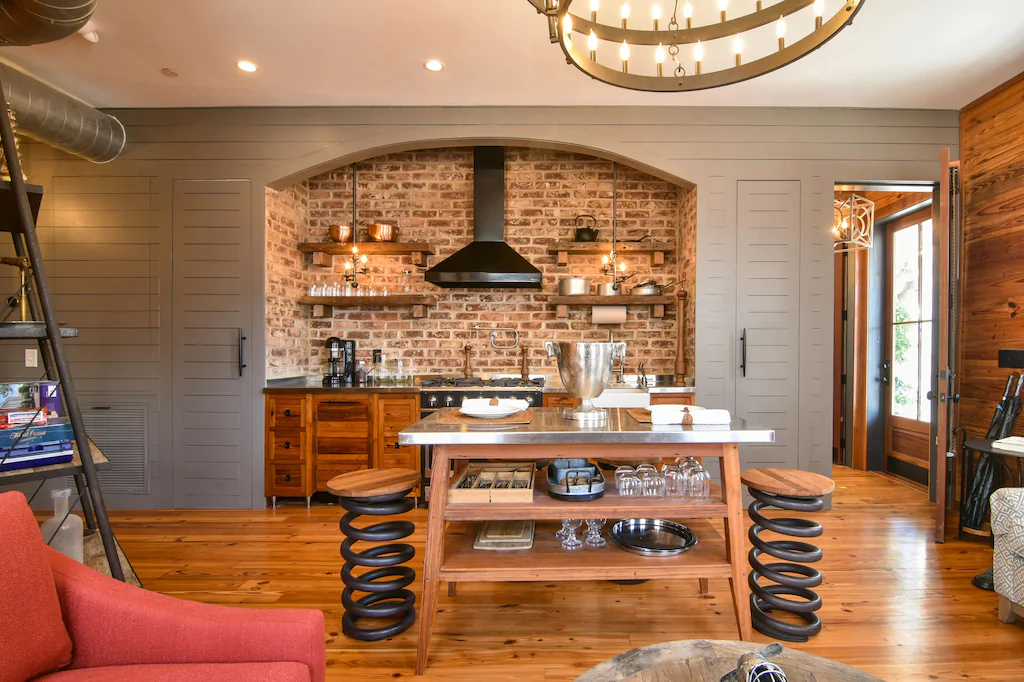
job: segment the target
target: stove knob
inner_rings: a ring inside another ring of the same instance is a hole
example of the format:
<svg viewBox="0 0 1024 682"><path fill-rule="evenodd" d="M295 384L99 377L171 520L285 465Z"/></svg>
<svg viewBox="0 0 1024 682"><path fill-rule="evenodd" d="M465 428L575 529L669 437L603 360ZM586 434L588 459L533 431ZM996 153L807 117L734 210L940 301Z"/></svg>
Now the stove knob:
<svg viewBox="0 0 1024 682"><path fill-rule="evenodd" d="M513 394L509 396L509 399L514 400L518 400L518 396L517 396L514 394Z"/></svg>
<svg viewBox="0 0 1024 682"><path fill-rule="evenodd" d="M428 399L428 405L431 407L436 407L437 403L438 403L438 399L436 395L430 395Z"/></svg>
<svg viewBox="0 0 1024 682"><path fill-rule="evenodd" d="M525 400L529 406L534 404L534 398L532 395L526 395Z"/></svg>
<svg viewBox="0 0 1024 682"><path fill-rule="evenodd" d="M449 395L445 397L445 405L448 406L452 406L454 402L454 400L453 396Z"/></svg>

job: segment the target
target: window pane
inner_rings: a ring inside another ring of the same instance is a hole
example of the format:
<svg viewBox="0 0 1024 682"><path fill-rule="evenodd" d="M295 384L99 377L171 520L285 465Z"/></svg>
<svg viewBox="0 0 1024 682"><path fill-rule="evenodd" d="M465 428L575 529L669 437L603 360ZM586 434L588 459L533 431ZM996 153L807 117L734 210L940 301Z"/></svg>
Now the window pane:
<svg viewBox="0 0 1024 682"><path fill-rule="evenodd" d="M892 328L892 355L893 359L892 376L892 414L911 419L918 419L918 404L920 399L918 357L918 324L910 323L908 324L895 324Z"/></svg>
<svg viewBox="0 0 1024 682"><path fill-rule="evenodd" d="M918 400L920 412L918 419L925 422L931 422L931 403L926 397L931 388L932 376L932 323L926 322L920 325L921 332L919 389Z"/></svg>
<svg viewBox="0 0 1024 682"><path fill-rule="evenodd" d="M892 256L893 268L893 322L919 321L919 255L918 230L915 226L897 231L893 236L893 252Z"/></svg>
<svg viewBox="0 0 1024 682"><path fill-rule="evenodd" d="M932 220L927 220L921 224L921 270L922 310L921 319L926 320L932 319L933 301L933 283L934 279L933 266L933 237ZM929 349L931 344L924 344L922 348Z"/></svg>

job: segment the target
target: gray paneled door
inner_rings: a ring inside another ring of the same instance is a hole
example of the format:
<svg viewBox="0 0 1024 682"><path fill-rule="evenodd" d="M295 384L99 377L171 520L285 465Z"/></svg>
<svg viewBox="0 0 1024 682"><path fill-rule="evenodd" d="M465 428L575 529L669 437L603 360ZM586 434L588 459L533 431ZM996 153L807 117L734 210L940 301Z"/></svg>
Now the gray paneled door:
<svg viewBox="0 0 1024 682"><path fill-rule="evenodd" d="M737 207L737 331L740 341L736 391L736 415L747 420L748 426L776 429L776 443L740 446L743 468L772 467L799 468L799 381L801 230L801 183L797 181L739 181Z"/></svg>
<svg viewBox="0 0 1024 682"><path fill-rule="evenodd" d="M251 182L238 180L177 181L173 188L173 403L174 503L177 508L249 508L251 501L251 469L253 461L250 424L251 379L249 371L242 369L242 337L252 335L252 312L249 292L251 255Z"/></svg>

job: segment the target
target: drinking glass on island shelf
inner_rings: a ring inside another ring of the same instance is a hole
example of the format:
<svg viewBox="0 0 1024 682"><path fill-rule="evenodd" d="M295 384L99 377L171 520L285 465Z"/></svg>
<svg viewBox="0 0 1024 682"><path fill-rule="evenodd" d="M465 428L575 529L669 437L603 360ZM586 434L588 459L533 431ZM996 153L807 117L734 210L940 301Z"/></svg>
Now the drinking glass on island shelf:
<svg viewBox="0 0 1024 682"><path fill-rule="evenodd" d="M585 542L587 546L598 548L606 546L607 542L602 534L602 530L607 520L605 519L586 519L587 528Z"/></svg>
<svg viewBox="0 0 1024 682"><path fill-rule="evenodd" d="M694 497L699 500L710 500L710 488L711 478L710 473L702 466L699 465L694 477L693 490Z"/></svg>
<svg viewBox="0 0 1024 682"><path fill-rule="evenodd" d="M562 522L567 534L562 540L561 547L566 550L571 551L582 549L584 542L577 537L576 532L582 525L582 519L567 519Z"/></svg>
<svg viewBox="0 0 1024 682"><path fill-rule="evenodd" d="M401 274L401 281L400 288L403 293L409 293L411 290L411 270L403 270Z"/></svg>
<svg viewBox="0 0 1024 682"><path fill-rule="evenodd" d="M618 489L620 496L627 497L639 497L642 493L640 476L633 472L629 472L622 475L619 480Z"/></svg>
<svg viewBox="0 0 1024 682"><path fill-rule="evenodd" d="M653 465L649 463L642 463L637 465L635 469L637 474L641 476L645 473L657 473L657 468Z"/></svg>
<svg viewBox="0 0 1024 682"><path fill-rule="evenodd" d="M614 475L615 486L617 491L621 492L620 480L623 476L629 474L635 474L635 469L629 465L621 465L616 468Z"/></svg>
<svg viewBox="0 0 1024 682"><path fill-rule="evenodd" d="M641 493L643 497L662 498L665 496L666 484L664 476L661 473L645 471L640 475L641 485Z"/></svg>
<svg viewBox="0 0 1024 682"><path fill-rule="evenodd" d="M663 468L663 475L665 479L666 495L672 498L681 498L687 495L686 478L681 467L675 463L668 463Z"/></svg>

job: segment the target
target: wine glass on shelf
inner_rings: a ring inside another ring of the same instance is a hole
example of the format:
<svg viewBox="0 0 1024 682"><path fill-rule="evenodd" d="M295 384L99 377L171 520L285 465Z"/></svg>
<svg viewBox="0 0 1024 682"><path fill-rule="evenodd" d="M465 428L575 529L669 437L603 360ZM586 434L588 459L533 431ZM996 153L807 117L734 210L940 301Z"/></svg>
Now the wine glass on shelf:
<svg viewBox="0 0 1024 682"><path fill-rule="evenodd" d="M582 525L582 519L568 519L563 521L563 525L568 534L563 538L561 545L563 549L570 551L578 550L583 547L583 541L578 538L576 533Z"/></svg>
<svg viewBox="0 0 1024 682"><path fill-rule="evenodd" d="M598 548L606 546L607 542L602 534L602 530L607 520L605 519L586 519L587 529L585 543L588 546Z"/></svg>

